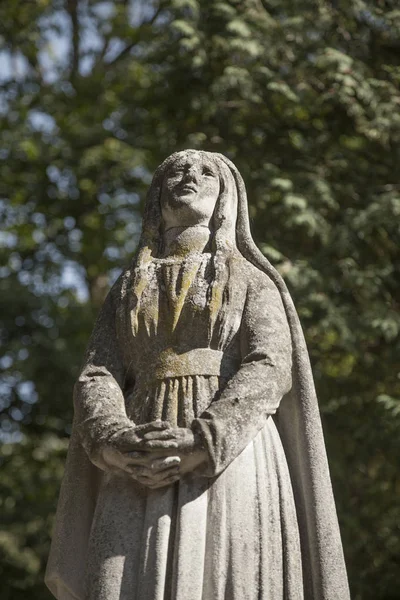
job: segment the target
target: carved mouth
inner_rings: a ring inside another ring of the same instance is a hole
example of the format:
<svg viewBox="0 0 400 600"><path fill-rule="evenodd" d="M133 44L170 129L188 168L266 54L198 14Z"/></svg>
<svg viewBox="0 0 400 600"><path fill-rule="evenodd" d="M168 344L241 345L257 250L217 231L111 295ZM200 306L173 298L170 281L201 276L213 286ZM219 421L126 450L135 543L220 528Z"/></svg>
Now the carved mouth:
<svg viewBox="0 0 400 600"><path fill-rule="evenodd" d="M183 193L187 193L192 192L196 193L197 192L197 188L194 186L189 185L185 185L181 188Z"/></svg>

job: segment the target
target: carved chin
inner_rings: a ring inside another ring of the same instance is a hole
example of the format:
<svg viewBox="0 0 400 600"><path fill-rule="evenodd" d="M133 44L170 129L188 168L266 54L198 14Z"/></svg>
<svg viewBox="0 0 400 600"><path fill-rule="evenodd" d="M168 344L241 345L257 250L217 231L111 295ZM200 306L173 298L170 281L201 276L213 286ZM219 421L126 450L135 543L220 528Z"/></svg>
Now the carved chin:
<svg viewBox="0 0 400 600"><path fill-rule="evenodd" d="M175 195L174 200L178 201L184 198L184 199L188 199L193 200L197 195L197 191L191 190L184 190L180 192Z"/></svg>
<svg viewBox="0 0 400 600"><path fill-rule="evenodd" d="M169 200L169 206L173 209L177 209L177 208L194 204L198 192L190 191L187 192L183 192L174 196L174 197Z"/></svg>

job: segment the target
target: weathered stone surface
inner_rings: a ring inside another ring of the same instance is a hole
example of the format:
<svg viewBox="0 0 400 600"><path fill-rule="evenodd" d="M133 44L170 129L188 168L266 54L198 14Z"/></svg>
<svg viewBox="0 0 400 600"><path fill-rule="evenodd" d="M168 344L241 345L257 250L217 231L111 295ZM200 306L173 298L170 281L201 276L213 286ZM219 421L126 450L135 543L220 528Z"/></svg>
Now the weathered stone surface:
<svg viewBox="0 0 400 600"><path fill-rule="evenodd" d="M107 298L94 329L74 395L75 419L46 580L51 592L61 600L347 600L349 594L316 397L305 343L293 304L281 277L258 251L250 235L244 184L233 164L221 155L194 151L173 154L158 168L149 191L138 257L115 284Z"/></svg>

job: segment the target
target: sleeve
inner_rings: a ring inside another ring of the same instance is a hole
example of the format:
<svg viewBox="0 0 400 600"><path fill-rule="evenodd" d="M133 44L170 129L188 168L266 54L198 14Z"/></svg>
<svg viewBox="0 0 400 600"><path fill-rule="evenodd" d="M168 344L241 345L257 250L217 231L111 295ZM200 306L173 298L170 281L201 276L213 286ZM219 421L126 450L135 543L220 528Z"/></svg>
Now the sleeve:
<svg viewBox="0 0 400 600"><path fill-rule="evenodd" d="M279 292L268 278L263 274L262 278L258 277L249 285L241 324L240 335L241 352L242 358L240 367L227 384L219 398L215 399L192 425L194 431L200 434L209 455L209 463L203 474L212 477L221 473L244 449L264 425L267 418L276 412L282 398L291 388L292 347L289 327Z"/></svg>
<svg viewBox="0 0 400 600"><path fill-rule="evenodd" d="M82 444L92 462L102 470L107 468L102 458L102 450L107 442L117 435L121 434L134 426L133 422L127 417L123 392L125 377L125 370L122 357L119 350L116 332L115 298L118 293L119 288L118 281L108 295L100 312L89 342L82 370L74 388L74 421Z"/></svg>

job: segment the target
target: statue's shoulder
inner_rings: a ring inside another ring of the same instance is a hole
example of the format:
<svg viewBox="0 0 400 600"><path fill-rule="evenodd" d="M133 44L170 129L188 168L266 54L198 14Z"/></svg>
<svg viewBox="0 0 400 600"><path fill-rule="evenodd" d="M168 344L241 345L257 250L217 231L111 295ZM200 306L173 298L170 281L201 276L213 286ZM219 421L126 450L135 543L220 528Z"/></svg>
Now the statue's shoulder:
<svg viewBox="0 0 400 600"><path fill-rule="evenodd" d="M240 255L235 255L232 261L232 273L233 277L246 285L246 287L256 289L269 289L272 291L276 291L276 287L268 275L263 271L254 265L247 259Z"/></svg>
<svg viewBox="0 0 400 600"><path fill-rule="evenodd" d="M126 295L128 290L131 286L132 276L133 270L131 266L130 266L123 269L123 270L111 288L110 292L113 302L118 304L118 302L124 299Z"/></svg>

